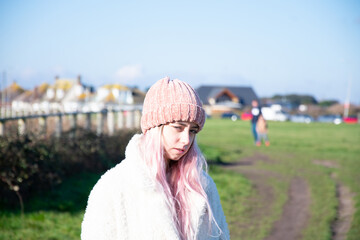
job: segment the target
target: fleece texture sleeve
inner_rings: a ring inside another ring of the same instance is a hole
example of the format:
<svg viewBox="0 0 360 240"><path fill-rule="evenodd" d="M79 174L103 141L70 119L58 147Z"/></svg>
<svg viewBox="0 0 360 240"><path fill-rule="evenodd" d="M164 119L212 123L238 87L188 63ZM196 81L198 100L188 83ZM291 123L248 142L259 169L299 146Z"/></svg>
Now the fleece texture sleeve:
<svg viewBox="0 0 360 240"><path fill-rule="evenodd" d="M82 224L81 239L84 240L103 240L122 239L126 239L126 232L122 229L126 221L120 217L126 215L122 212L123 208L117 207L117 204L121 204L121 196L117 196L117 201L115 201L113 189L110 189L109 186L113 186L114 184L109 185L106 181L106 179L100 179L91 192L88 200L88 204L86 210ZM123 233L121 237L119 233Z"/></svg>

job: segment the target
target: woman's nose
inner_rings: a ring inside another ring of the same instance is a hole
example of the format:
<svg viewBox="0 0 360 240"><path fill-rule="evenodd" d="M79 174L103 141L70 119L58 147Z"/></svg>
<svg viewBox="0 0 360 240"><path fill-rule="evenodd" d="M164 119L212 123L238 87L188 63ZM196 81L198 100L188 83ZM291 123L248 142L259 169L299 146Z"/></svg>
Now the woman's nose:
<svg viewBox="0 0 360 240"><path fill-rule="evenodd" d="M189 145L190 141L190 135L188 131L183 131L181 135L181 141L185 146Z"/></svg>

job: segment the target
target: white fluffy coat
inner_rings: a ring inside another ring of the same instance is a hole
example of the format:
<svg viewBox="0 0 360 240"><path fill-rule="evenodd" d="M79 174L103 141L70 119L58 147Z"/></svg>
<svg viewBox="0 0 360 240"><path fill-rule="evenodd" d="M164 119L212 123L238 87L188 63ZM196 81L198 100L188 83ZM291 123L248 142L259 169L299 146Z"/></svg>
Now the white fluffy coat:
<svg viewBox="0 0 360 240"><path fill-rule="evenodd" d="M159 240L166 239L173 240L181 239L165 200L165 194L158 190L156 181L150 177L141 158L138 143L139 145L141 135L135 135L129 143L126 149L126 158L119 164L104 174L94 187L89 196L88 203L82 224L81 239L86 240L97 239L95 240L146 239L154 239ZM212 222L210 231L207 211L205 201L196 194L192 196L191 212L192 216L191 223L196 231L196 239L229 239L229 232L216 187L211 177L204 172L202 182L215 218L220 229Z"/></svg>

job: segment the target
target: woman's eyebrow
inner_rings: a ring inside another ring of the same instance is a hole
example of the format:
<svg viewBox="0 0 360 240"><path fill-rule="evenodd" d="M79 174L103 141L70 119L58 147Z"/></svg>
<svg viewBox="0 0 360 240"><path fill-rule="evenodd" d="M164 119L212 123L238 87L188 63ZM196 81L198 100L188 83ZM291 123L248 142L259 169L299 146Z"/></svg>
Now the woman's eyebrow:
<svg viewBox="0 0 360 240"><path fill-rule="evenodd" d="M188 125L184 122L175 122L172 124L178 124L185 127Z"/></svg>
<svg viewBox="0 0 360 240"><path fill-rule="evenodd" d="M171 124L178 124L182 126L186 127L189 125L185 122L175 122ZM195 129L193 128L198 129L199 129L199 126L196 124L192 124L191 123L190 128Z"/></svg>

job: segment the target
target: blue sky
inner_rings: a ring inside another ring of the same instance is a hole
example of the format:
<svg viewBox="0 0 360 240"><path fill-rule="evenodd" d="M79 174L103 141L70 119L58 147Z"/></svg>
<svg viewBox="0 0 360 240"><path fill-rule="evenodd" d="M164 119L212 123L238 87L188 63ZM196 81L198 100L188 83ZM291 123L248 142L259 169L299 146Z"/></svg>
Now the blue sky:
<svg viewBox="0 0 360 240"><path fill-rule="evenodd" d="M335 99L344 102L349 91L353 103L360 104L360 1L353 0L285 1L210 1L91 1L87 0L39 1L0 0L0 72L6 72L7 83L14 81L29 90L43 82L53 83L55 75L68 78L75 78L80 73L84 83L99 86L110 83L119 83L144 89L162 77L168 76L186 81L195 87L205 84L221 84L241 86L252 86L259 97L293 93L314 95L318 100ZM0 84L3 85L3 73Z"/></svg>

